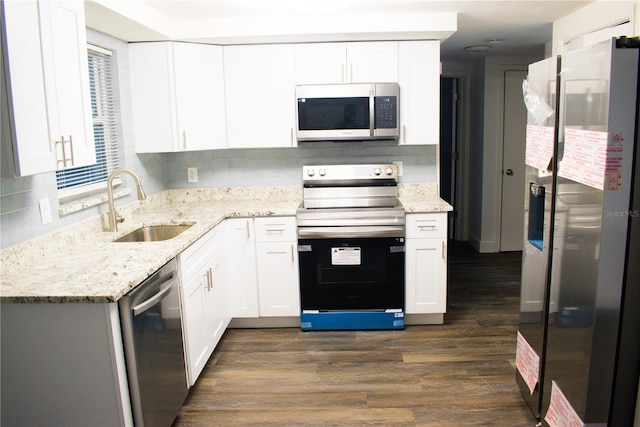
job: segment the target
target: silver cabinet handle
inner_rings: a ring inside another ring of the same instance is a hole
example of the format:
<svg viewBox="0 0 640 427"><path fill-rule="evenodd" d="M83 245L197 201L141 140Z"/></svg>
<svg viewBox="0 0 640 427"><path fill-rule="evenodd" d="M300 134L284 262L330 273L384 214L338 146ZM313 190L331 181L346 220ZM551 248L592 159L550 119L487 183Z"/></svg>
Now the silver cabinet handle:
<svg viewBox="0 0 640 427"><path fill-rule="evenodd" d="M283 229L277 229L273 228L275 229L266 229L265 232L270 234L275 233L281 234L284 233L285 230Z"/></svg>
<svg viewBox="0 0 640 427"><path fill-rule="evenodd" d="M403 144L406 144L406 125L403 125L402 128L402 133L403 139L402 137Z"/></svg>
<svg viewBox="0 0 640 427"><path fill-rule="evenodd" d="M58 166L65 167L70 167L74 166L74 155L72 135L69 135L69 139L67 141L64 136L61 136L59 141L55 141L55 146L60 145L61 149L61 158L58 158L57 162ZM67 144L69 144L69 153L70 157L68 157L67 150ZM56 149L56 157L58 153Z"/></svg>
<svg viewBox="0 0 640 427"><path fill-rule="evenodd" d="M420 230L427 229L432 229L432 230L437 228L438 227L434 224L435 225L417 225L417 226Z"/></svg>
<svg viewBox="0 0 640 427"><path fill-rule="evenodd" d="M292 265L295 261L294 250L294 246L292 243L291 248L291 257Z"/></svg>
<svg viewBox="0 0 640 427"><path fill-rule="evenodd" d="M247 220L246 223L247 236L247 240L249 240L251 239L250 228L249 220Z"/></svg>
<svg viewBox="0 0 640 427"><path fill-rule="evenodd" d="M65 145L65 141L63 136L62 135L59 141L55 141L55 146L60 145L62 153L61 154L61 158L57 158L57 165L59 165L55 168L65 167L66 165L66 161L65 163L66 158ZM58 151L56 148L56 156L58 156Z"/></svg>
<svg viewBox="0 0 640 427"><path fill-rule="evenodd" d="M69 139L70 157L71 165L69 166L73 166L75 165L74 154L73 144L72 135L69 135ZM65 165L66 163L66 158L65 160Z"/></svg>
<svg viewBox="0 0 640 427"><path fill-rule="evenodd" d="M186 150L187 148L187 140L186 131L187 130L183 131L183 149Z"/></svg>
<svg viewBox="0 0 640 427"><path fill-rule="evenodd" d="M444 239L442 242L442 259L445 259L446 257L446 247Z"/></svg>

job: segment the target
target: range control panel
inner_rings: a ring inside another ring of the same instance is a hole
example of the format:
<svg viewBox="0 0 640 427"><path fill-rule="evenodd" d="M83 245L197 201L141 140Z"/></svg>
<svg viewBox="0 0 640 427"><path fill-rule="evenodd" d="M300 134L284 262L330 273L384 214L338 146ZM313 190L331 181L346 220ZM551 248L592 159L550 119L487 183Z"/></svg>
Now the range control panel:
<svg viewBox="0 0 640 427"><path fill-rule="evenodd" d="M316 182L339 181L376 180L392 180L397 181L398 175L398 170L396 164L360 164L356 165L319 165L303 166L303 181L308 182L312 181Z"/></svg>

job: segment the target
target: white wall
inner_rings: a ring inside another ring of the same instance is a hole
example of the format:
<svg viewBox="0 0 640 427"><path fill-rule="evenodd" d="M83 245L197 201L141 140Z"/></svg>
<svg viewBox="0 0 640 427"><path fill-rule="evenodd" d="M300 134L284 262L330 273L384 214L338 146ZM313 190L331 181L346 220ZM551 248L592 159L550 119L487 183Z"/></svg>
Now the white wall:
<svg viewBox="0 0 640 427"><path fill-rule="evenodd" d="M599 37L607 38L621 35L632 36L640 35L640 4L636 1L596 1L553 23L553 31L552 54L557 55L566 52L565 43L572 41L572 48L580 48L584 44L588 44L599 41ZM604 29L629 20L629 23L616 26L609 31ZM600 32L600 35L594 34Z"/></svg>

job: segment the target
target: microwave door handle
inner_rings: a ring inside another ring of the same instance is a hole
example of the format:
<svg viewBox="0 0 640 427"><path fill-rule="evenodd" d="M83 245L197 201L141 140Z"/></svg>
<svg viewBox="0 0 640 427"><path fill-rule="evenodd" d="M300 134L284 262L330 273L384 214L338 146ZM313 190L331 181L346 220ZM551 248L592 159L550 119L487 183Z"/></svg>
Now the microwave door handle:
<svg viewBox="0 0 640 427"><path fill-rule="evenodd" d="M369 95L369 103L370 115L369 119L370 123L369 124L370 136L374 138L375 124L375 92L374 90L370 90Z"/></svg>

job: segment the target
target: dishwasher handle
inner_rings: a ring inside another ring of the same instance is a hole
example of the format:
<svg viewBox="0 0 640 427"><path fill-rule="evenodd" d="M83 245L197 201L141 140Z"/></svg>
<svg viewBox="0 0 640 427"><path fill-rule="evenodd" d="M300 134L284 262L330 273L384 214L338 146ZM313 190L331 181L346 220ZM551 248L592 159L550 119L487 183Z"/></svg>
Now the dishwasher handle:
<svg viewBox="0 0 640 427"><path fill-rule="evenodd" d="M175 270L158 285L161 289L160 291L148 299L138 304L131 309L135 317L143 313L156 304L169 294L172 290L173 285L172 281L176 273ZM161 287L167 283L168 283L165 287Z"/></svg>

